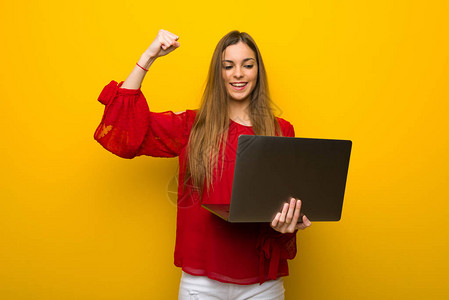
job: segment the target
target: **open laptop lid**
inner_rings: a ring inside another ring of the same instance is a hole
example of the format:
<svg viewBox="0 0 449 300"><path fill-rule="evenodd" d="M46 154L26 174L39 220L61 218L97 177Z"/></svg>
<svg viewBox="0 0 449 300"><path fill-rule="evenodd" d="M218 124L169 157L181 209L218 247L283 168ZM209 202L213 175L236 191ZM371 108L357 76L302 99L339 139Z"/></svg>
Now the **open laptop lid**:
<svg viewBox="0 0 449 300"><path fill-rule="evenodd" d="M301 212L306 215L310 221L340 221L352 142L348 140L339 140L281 137L246 135L240 135L238 142L230 210L227 220L231 222L271 222L275 215L281 208L284 202L289 202L290 197L300 198L302 202Z"/></svg>

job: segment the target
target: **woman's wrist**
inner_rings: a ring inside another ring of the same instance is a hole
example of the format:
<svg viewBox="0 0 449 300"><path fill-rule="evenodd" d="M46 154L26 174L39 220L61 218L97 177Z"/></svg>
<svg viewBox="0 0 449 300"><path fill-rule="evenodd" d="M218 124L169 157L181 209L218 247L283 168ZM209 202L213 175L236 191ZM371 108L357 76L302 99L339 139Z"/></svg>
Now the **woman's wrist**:
<svg viewBox="0 0 449 300"><path fill-rule="evenodd" d="M143 80L149 68L153 62L154 62L155 58L148 57L147 55L143 54L140 58L127 78L122 85L121 88L128 89L139 89L141 86Z"/></svg>
<svg viewBox="0 0 449 300"><path fill-rule="evenodd" d="M139 66L143 67L143 68L148 70L149 68L156 59L156 57L152 57L152 56L146 53L144 53L140 58L138 62L137 62Z"/></svg>

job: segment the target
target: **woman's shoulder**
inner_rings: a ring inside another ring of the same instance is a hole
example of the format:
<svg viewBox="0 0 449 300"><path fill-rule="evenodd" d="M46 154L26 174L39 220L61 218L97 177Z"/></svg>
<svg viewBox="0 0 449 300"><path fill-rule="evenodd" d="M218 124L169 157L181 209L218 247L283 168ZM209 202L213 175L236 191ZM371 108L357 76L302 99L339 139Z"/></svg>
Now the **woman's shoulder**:
<svg viewBox="0 0 449 300"><path fill-rule="evenodd" d="M293 127L293 125L288 121L283 118L279 117L276 117L276 119L281 127L282 128Z"/></svg>
<svg viewBox="0 0 449 300"><path fill-rule="evenodd" d="M288 121L283 118L279 117L276 117L276 119L284 136L288 136L293 137L295 136L295 133L293 125Z"/></svg>

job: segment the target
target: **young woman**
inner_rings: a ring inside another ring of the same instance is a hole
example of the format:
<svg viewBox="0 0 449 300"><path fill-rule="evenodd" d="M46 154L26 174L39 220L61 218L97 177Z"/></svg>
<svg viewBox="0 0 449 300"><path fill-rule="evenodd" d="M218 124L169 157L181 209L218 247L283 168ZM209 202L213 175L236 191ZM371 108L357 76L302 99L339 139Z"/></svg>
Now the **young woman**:
<svg viewBox="0 0 449 300"><path fill-rule="evenodd" d="M245 32L231 31L220 40L213 54L201 107L197 110L188 110L177 113L169 111L161 113L151 112L140 88L146 73L154 61L179 47L178 36L165 30L160 30L154 41L144 53L126 80L118 84L114 80L104 88L98 100L106 106L103 118L95 133L95 139L108 150L121 157L130 158L141 155L160 157L179 157L179 176L176 247L174 264L183 269L179 293L179 299L222 299L284 299L282 276L288 275L287 259L292 259L296 254L296 230L307 228L311 224L305 215L298 224L301 203L299 199L291 199L275 217L271 224L252 223L237 224L224 221L201 207L201 203L229 204L230 200L238 135L245 134L294 136L293 125L281 118L275 117L271 109L266 74L261 55L253 39Z"/></svg>

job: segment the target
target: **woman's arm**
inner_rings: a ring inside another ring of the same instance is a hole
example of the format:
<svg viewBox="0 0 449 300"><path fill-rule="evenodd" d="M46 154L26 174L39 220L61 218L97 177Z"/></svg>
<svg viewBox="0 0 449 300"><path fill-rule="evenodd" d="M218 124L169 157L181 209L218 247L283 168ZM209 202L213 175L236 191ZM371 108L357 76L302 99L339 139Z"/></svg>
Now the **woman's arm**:
<svg viewBox="0 0 449 300"><path fill-rule="evenodd" d="M170 111L159 113L150 112L147 101L140 89L141 84L149 67L158 57L163 56L175 50L180 44L176 41L179 37L165 30L160 30L157 36L138 62L125 82L118 83L113 80L104 88L98 99L105 107L103 118L94 135L95 139L105 148L118 156L126 158L132 158L139 155L145 155L161 157L173 157L179 155L185 145L190 127L195 115L194 110L176 114Z"/></svg>
<svg viewBox="0 0 449 300"><path fill-rule="evenodd" d="M166 55L174 50L180 46L178 41L179 37L172 33L161 29L156 37L152 43L148 48L142 55L137 63L134 67L130 74L121 87L125 89L139 89L145 76L147 72L144 69L148 70L149 68L157 58Z"/></svg>

